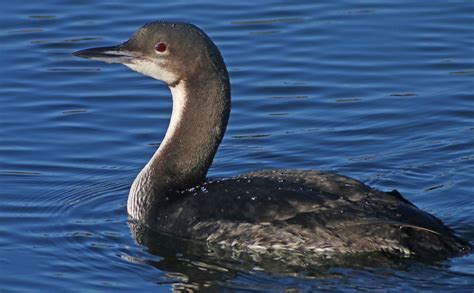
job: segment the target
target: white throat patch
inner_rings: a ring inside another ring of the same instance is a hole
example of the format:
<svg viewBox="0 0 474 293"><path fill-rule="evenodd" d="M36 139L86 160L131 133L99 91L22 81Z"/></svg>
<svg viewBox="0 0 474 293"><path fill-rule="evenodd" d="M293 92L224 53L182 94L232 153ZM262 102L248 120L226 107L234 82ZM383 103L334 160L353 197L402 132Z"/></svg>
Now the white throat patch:
<svg viewBox="0 0 474 293"><path fill-rule="evenodd" d="M167 70L165 67L158 63L144 59L137 59L129 63L124 63L124 65L135 71L143 74L152 78L163 81L168 84L173 84L177 82L178 78L175 74Z"/></svg>
<svg viewBox="0 0 474 293"><path fill-rule="evenodd" d="M140 206L141 192L148 192L147 188L148 181L150 176L148 172L152 166L153 162L159 157L160 151L167 147L171 147L171 141L177 130L180 124L186 107L187 95L185 84L184 82L179 82L176 86L170 87L173 101L172 112L169 124L165 136L160 145L160 146L151 159L136 178L134 181L130 190L127 205L128 214L135 219L141 219L143 211Z"/></svg>
<svg viewBox="0 0 474 293"><path fill-rule="evenodd" d="M157 157L161 150L167 147L170 147L170 143L178 128L182 120L187 104L187 94L186 87L184 82L179 82L178 84L170 88L172 96L173 103L172 104L172 112L169 124L165 135L158 149L149 163L153 162L153 158Z"/></svg>

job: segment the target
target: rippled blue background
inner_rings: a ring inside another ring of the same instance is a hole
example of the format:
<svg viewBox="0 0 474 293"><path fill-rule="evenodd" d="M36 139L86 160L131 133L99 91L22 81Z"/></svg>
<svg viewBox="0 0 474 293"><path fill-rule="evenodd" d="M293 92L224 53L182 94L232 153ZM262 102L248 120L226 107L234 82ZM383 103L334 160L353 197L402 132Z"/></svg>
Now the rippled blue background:
<svg viewBox="0 0 474 293"><path fill-rule="evenodd" d="M167 126L171 107L168 89L163 84L118 66L83 60L71 55L74 50L121 43L145 22L162 19L192 22L204 29L220 48L228 66L232 82L233 106L229 128L208 175L224 177L262 168L300 168L332 171L353 177L384 190L397 189L418 206L438 216L467 240L474 241L474 137L474 1L246 1L225 3L221 1L28 1L3 1L0 5L0 50L2 61L0 86L0 291L125 291L166 290L179 287L258 290L264 291L337 289L456 290L471 291L474 286L474 259L473 255L433 264L412 263L403 270L370 268L363 269L331 268L327 277L310 279L299 276L279 276L255 270L222 273L198 263L177 259L175 266L196 266L205 276L197 280L180 271L163 271L150 264L166 261L167 251L150 252L133 241L128 227L125 207L128 189L133 179L160 143Z"/></svg>

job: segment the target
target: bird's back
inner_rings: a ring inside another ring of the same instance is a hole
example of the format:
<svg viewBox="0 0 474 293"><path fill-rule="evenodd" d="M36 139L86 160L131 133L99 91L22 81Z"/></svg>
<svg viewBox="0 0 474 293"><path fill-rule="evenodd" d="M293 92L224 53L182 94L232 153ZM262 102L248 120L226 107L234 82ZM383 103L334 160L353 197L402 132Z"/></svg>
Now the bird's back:
<svg viewBox="0 0 474 293"><path fill-rule="evenodd" d="M471 251L469 244L455 236L439 219L419 209L405 199L396 191L386 193L371 188L353 179L331 173L315 171L272 170L249 173L230 179L210 181L200 186L183 191L172 197L168 205L158 210L154 226L157 230L186 238L206 241L241 250L247 250L265 253L295 252L321 255L381 252L401 256L442 257L458 255Z"/></svg>

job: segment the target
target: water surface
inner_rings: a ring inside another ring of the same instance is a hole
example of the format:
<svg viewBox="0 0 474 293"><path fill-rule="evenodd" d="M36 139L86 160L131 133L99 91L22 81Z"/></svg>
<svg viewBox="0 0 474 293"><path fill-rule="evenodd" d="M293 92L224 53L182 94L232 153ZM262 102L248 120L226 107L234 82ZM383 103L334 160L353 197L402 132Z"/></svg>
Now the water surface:
<svg viewBox="0 0 474 293"><path fill-rule="evenodd" d="M151 248L137 244L128 225L125 206L129 185L162 140L167 125L171 107L168 89L161 83L132 72L121 66L83 60L72 55L73 51L87 47L119 44L145 22L162 19L192 22L203 28L218 45L227 63L232 82L233 106L228 130L208 175L215 177L225 177L263 168L321 169L347 175L384 190L397 189L419 207L436 215L470 242L474 241L474 109L474 3L469 1L245 1L234 3L210 0L197 3L189 1L66 1L45 0L40 2L19 0L1 3L0 31L2 64L0 99L0 291L78 291L128 291L167 290L184 287L265 291L340 289L345 290L448 290L471 291L474 286L474 255L433 263L403 261L394 267L382 267L369 263L357 267L333 266L321 270L302 268L293 274L280 274L245 261L225 262L206 257L177 240L163 239Z"/></svg>

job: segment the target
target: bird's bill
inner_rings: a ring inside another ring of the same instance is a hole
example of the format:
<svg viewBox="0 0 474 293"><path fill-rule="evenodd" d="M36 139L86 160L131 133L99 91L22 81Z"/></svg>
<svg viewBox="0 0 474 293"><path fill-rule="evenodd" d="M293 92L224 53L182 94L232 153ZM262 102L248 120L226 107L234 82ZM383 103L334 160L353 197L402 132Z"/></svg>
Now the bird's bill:
<svg viewBox="0 0 474 293"><path fill-rule="evenodd" d="M120 45L119 46L99 47L86 49L74 52L73 54L76 56L89 59L97 60L109 63L115 63L126 64L135 58L133 53L125 49Z"/></svg>

